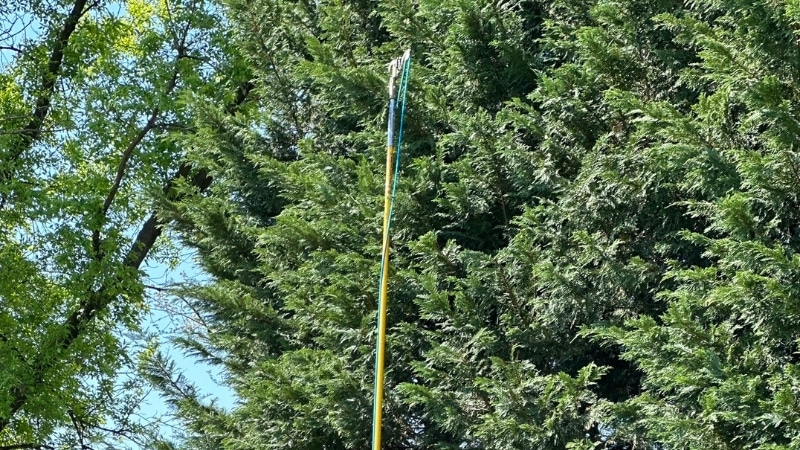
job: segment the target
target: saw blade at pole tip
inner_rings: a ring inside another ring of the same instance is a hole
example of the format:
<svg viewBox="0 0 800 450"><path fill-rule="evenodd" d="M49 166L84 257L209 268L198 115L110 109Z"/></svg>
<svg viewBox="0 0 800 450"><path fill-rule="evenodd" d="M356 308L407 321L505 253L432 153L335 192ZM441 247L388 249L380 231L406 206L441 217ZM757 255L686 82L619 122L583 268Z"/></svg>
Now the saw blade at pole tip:
<svg viewBox="0 0 800 450"><path fill-rule="evenodd" d="M406 61L410 59L411 55L411 48L405 50L403 54L387 63L387 67L390 75L395 76L401 69L403 65Z"/></svg>
<svg viewBox="0 0 800 450"><path fill-rule="evenodd" d="M387 64L387 68L390 75L389 80L389 94L390 98L395 98L396 92L396 80L402 69L404 64L410 59L411 55L411 48L404 50L404 53Z"/></svg>

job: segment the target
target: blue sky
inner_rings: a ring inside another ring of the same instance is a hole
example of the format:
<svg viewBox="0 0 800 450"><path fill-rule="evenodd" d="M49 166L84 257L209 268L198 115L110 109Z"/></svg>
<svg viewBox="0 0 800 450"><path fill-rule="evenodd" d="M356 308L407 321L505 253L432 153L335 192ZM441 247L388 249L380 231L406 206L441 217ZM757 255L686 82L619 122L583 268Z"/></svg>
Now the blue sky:
<svg viewBox="0 0 800 450"><path fill-rule="evenodd" d="M236 395L231 389L223 384L224 376L219 369L186 355L178 348L171 344L170 338L180 334L185 325L185 320L162 306L166 305L170 308L180 308L182 300L166 295L151 303L151 310L141 326L146 333L157 333L161 351L166 354L174 361L182 374L206 396L206 400L226 409L230 409L235 405ZM201 282L210 280L195 263L193 253L185 249L178 265L173 268L161 263L152 263L144 268L146 276L146 284L161 287L192 281ZM142 417L153 417L162 416L169 413L171 409L154 390L146 398L141 407ZM161 431L168 436L173 432L166 426ZM173 238L165 234L164 238Z"/></svg>

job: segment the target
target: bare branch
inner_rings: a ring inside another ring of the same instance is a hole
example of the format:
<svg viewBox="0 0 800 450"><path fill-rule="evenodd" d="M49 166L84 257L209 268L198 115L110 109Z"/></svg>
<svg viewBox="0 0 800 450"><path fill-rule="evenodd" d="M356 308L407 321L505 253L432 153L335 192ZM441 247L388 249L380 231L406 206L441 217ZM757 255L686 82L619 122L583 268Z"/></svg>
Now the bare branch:
<svg viewBox="0 0 800 450"><path fill-rule="evenodd" d="M144 288L152 290L163 293L169 292L169 289L167 288L160 287L147 284L144 284L143 286Z"/></svg>
<svg viewBox="0 0 800 450"><path fill-rule="evenodd" d="M7 41L11 41L11 40L25 32L25 30L34 22L34 18L26 14L19 14L12 20L7 22L7 30L0 33L0 39ZM24 23L19 27L16 26L19 21ZM16 29L16 31L12 31L16 27Z"/></svg>
<svg viewBox="0 0 800 450"><path fill-rule="evenodd" d="M211 326L207 323L201 312L196 308L194 304L182 296L180 298L191 311L194 315L195 322L200 323L211 335L212 331Z"/></svg>

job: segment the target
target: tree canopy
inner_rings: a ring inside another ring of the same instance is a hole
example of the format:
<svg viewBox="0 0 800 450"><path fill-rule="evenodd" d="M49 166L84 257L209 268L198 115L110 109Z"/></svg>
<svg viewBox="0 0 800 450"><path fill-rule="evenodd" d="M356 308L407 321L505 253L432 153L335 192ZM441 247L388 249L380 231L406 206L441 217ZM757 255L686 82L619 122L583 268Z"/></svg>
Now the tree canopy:
<svg viewBox="0 0 800 450"><path fill-rule="evenodd" d="M140 378L119 378L136 366L124 333L136 330L147 304L141 272L146 261L169 260L171 244L157 243L166 221L155 211L159 200L177 199L176 185L189 184L202 191L210 181L207 175L194 173L181 148L168 137L191 127L184 100L187 95L213 96L223 103L235 104L235 52L226 50L225 30L217 27L222 16L217 7L199 0L157 2L7 1L0 8L0 197L0 448L87 448L109 438L136 438L144 430L133 416L145 388Z"/></svg>
<svg viewBox="0 0 800 450"><path fill-rule="evenodd" d="M169 401L184 430L183 439L145 444L161 449L358 449L369 448L385 158L387 63L410 47L413 59L392 235L384 449L791 449L800 447L798 320L800 313L800 152L800 46L800 4L793 0L556 0L333 0L329 1L227 0L217 3L135 2L74 4L31 2L20 18L38 17L36 38L16 42L13 20L2 35L15 57L2 68L0 159L0 221L7 231L0 239L0 446L44 442L76 421L100 427L122 413L106 396L120 368L136 359L140 372ZM220 368L238 400L229 411L207 402L167 357L154 348L135 356L119 346L120 327L135 327L146 302L140 269L166 226L175 234L165 245L192 249L207 280L174 288L195 314L178 342L187 352ZM85 439L75 431L59 443ZM45 17L45 6L61 12Z"/></svg>

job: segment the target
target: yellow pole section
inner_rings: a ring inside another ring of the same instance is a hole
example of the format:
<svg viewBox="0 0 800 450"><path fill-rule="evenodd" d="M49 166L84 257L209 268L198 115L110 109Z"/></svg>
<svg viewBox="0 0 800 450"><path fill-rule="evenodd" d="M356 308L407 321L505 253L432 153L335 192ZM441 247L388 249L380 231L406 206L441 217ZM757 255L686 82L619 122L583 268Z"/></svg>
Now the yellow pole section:
<svg viewBox="0 0 800 450"><path fill-rule="evenodd" d="M393 163L395 148L387 145L386 162L385 201L383 227L382 260L382 266L379 307L376 365L376 380L373 419L373 450L381 450L382 417L384 392L384 362L386 338L386 329L388 294L389 246L390 242L389 229L389 217L391 205L391 192L393 173Z"/></svg>

